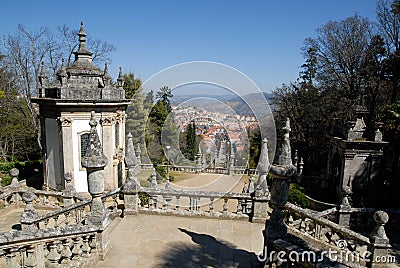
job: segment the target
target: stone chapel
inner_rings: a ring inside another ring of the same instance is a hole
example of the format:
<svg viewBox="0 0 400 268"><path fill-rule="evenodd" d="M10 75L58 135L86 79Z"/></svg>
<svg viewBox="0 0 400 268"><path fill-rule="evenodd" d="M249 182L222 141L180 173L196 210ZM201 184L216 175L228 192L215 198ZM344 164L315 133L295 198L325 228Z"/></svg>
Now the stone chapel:
<svg viewBox="0 0 400 268"><path fill-rule="evenodd" d="M92 60L92 54L86 46L86 35L82 22L79 32L79 48L74 52L75 58L74 62L68 66L64 66L64 60L61 67L57 72L54 81L48 81L43 62L39 80L40 84L39 96L31 101L38 103L41 132L41 136L44 165L44 181L51 189L60 190L64 189L64 176L68 173L72 174L72 182L77 192L84 192L88 191L86 170L81 164L81 158L85 155L87 146L89 142L89 122L92 110L95 114L95 119L101 123L96 126L104 152L109 164L104 168L105 189L115 189L124 182L125 129L126 111L129 101L125 96L121 67L116 84L114 84L108 72L107 63L103 71L94 66Z"/></svg>

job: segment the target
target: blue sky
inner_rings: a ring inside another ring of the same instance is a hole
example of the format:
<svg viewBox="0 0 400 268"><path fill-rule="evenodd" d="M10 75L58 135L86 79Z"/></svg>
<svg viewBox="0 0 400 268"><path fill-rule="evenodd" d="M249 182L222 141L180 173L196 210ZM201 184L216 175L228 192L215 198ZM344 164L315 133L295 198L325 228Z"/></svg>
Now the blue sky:
<svg viewBox="0 0 400 268"><path fill-rule="evenodd" d="M79 28L80 21L84 21L87 34L108 41L116 46L117 50L113 55L113 61L109 68L112 75L116 77L120 65L124 71L132 71L143 80L164 68L187 61L213 61L229 65L246 74L264 91L270 91L297 78L300 66L303 62L300 50L306 37L315 36L315 30L331 20L340 20L356 14L375 20L376 0L341 0L329 1L325 0L279 1L229 1L215 0L193 1L146 1L41 1L4 1L0 18L0 34L13 33L19 23L34 31L41 26L47 26L54 30L57 26L65 23L71 27Z"/></svg>

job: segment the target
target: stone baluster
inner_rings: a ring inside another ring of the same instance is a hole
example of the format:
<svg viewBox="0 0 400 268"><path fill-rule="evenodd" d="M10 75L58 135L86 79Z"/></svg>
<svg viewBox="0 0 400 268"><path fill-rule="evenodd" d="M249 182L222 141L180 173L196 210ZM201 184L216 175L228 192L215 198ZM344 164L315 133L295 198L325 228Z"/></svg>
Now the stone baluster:
<svg viewBox="0 0 400 268"><path fill-rule="evenodd" d="M72 257L73 262L74 261L78 261L82 254L81 243L81 239L80 237L76 237L74 238L73 239Z"/></svg>
<svg viewBox="0 0 400 268"><path fill-rule="evenodd" d="M164 201L163 205L164 209L169 209L171 207L172 197L173 196L167 195L164 197ZM170 182L168 178L167 181L167 182L165 186L165 190L169 190L171 189L170 186Z"/></svg>
<svg viewBox="0 0 400 268"><path fill-rule="evenodd" d="M65 188L63 191L63 202L65 207L66 207L75 203L73 197L76 192L76 191L73 185L72 184L73 174L70 172L68 172L64 174L65 184Z"/></svg>
<svg viewBox="0 0 400 268"><path fill-rule="evenodd" d="M237 211L236 211L238 215L241 215L242 213L242 202L243 204L242 199L237 199L237 204L238 202L237 207Z"/></svg>
<svg viewBox="0 0 400 268"><path fill-rule="evenodd" d="M176 206L175 204L176 210L180 210L180 197L178 194L176 197Z"/></svg>
<svg viewBox="0 0 400 268"><path fill-rule="evenodd" d="M376 221L376 226L370 235L370 244L368 249L371 255L369 256L370 262L368 267L375 268L380 268L387 267L388 263L381 260L388 259L389 255L389 250L391 247L389 240L386 234L384 226L388 221L389 217L387 213L383 211L376 211L373 216L375 223Z"/></svg>
<svg viewBox="0 0 400 268"><path fill-rule="evenodd" d="M12 248L8 249L5 249L6 257L6 267L11 268L18 268L22 266L18 263L18 262L16 254L17 250L18 249Z"/></svg>
<svg viewBox="0 0 400 268"><path fill-rule="evenodd" d="M61 262L62 264L66 264L70 263L72 254L70 246L70 242L69 239L66 239L62 241L62 245L63 247L61 251Z"/></svg>
<svg viewBox="0 0 400 268"><path fill-rule="evenodd" d="M64 214L65 216L65 224L66 226L70 224L70 214L72 214L68 211Z"/></svg>
<svg viewBox="0 0 400 268"><path fill-rule="evenodd" d="M43 200L43 205L45 206L49 206L50 202L48 197L45 193Z"/></svg>
<svg viewBox="0 0 400 268"><path fill-rule="evenodd" d="M214 212L214 197L210 197L209 211L212 215Z"/></svg>
<svg viewBox="0 0 400 268"><path fill-rule="evenodd" d="M26 204L25 208L21 216L20 220L21 226L23 230L29 230L36 229L36 226L31 223L38 215L38 213L33 206L32 202L36 199L36 195L32 192L31 191L27 191L22 195L23 200Z"/></svg>
<svg viewBox="0 0 400 268"><path fill-rule="evenodd" d="M343 189L343 197L340 203L338 204L337 209L338 224L346 228L350 228L351 207L349 200L349 196L350 196L352 192L349 186L344 186Z"/></svg>
<svg viewBox="0 0 400 268"><path fill-rule="evenodd" d="M58 247L58 243L55 241L51 241L49 245L49 252L47 256L47 260L49 261L51 267L57 267L58 265L58 261L59 261L61 256L58 251L57 249Z"/></svg>
<svg viewBox="0 0 400 268"><path fill-rule="evenodd" d="M89 236L83 236L82 251L82 257L89 258L90 256L90 251L89 240Z"/></svg>
<svg viewBox="0 0 400 268"><path fill-rule="evenodd" d="M95 253L97 250L97 244L96 237L95 235L91 235L89 239L90 242L89 243L91 253Z"/></svg>
<svg viewBox="0 0 400 268"><path fill-rule="evenodd" d="M223 215L225 215L225 217L228 213L228 198L224 198L223 209Z"/></svg>
<svg viewBox="0 0 400 268"><path fill-rule="evenodd" d="M37 265L37 260L35 247L32 245L28 245L26 249L25 267L30 268L36 267Z"/></svg>
<svg viewBox="0 0 400 268"><path fill-rule="evenodd" d="M58 228L59 226L59 221L58 223L59 215L55 215L57 216L54 216L53 220L54 218L54 228Z"/></svg>

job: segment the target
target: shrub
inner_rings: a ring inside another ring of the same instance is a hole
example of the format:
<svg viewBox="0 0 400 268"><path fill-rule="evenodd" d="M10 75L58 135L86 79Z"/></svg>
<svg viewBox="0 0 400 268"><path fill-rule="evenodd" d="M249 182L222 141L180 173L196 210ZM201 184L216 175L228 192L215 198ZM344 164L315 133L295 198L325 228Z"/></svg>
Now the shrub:
<svg viewBox="0 0 400 268"><path fill-rule="evenodd" d="M289 194L289 202L293 203L294 204L303 208L307 208L309 206L309 202L304 193L304 188L295 183L291 183L290 185Z"/></svg>

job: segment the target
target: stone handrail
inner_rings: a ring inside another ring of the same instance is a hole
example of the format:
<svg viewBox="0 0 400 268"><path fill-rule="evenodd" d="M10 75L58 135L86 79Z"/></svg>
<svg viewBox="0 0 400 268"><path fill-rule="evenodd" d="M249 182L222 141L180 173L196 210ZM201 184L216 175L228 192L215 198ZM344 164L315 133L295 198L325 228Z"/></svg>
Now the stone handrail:
<svg viewBox="0 0 400 268"><path fill-rule="evenodd" d="M213 192L190 190L160 189L146 188L141 187L137 193L147 195L148 199L147 204L142 204L140 208L139 208L141 212L147 212L188 216L220 217L225 218L237 218L248 219L252 209L252 198L249 193L235 193ZM222 211L215 211L216 200L222 200ZM228 201L231 200L235 200L234 208L229 208ZM201 198L203 202L200 202Z"/></svg>
<svg viewBox="0 0 400 268"><path fill-rule="evenodd" d="M364 244L369 244L369 238L359 234L338 224L326 219L307 210L288 202L285 206L289 213L293 213L297 216L303 219L308 219L316 223L321 226L327 227L333 231L341 234L345 238L349 238ZM296 226L302 228L304 226ZM289 222L289 226L296 227L292 226Z"/></svg>
<svg viewBox="0 0 400 268"><path fill-rule="evenodd" d="M40 229L47 228L51 226L54 227L82 224L86 216L90 210L91 201L89 198L84 200L70 205L48 213L43 215L38 216L34 218L24 218L21 222L21 226L28 226L29 228ZM121 191L120 187L109 192L103 193L101 197L104 203L108 197L112 197L114 200ZM116 208L115 204L112 208L113 213Z"/></svg>
<svg viewBox="0 0 400 268"><path fill-rule="evenodd" d="M333 250L336 252L350 252L342 255L351 254L356 254L357 258L350 260L364 266L365 266L368 260L363 257L370 257L363 255L363 252L372 245L369 238L360 234L322 217L322 215L317 215L307 210L290 203L286 203L285 208L293 218L297 217L301 219L292 222L288 221L288 232L322 249L329 250ZM342 258L339 262L346 263L350 261Z"/></svg>
<svg viewBox="0 0 400 268"><path fill-rule="evenodd" d="M58 267L61 263L68 267L83 267L98 259L97 253L99 245L96 240L97 228L89 226L69 226L61 228L50 228L41 230L27 231L17 231L6 233L0 233L0 266L5 267Z"/></svg>

